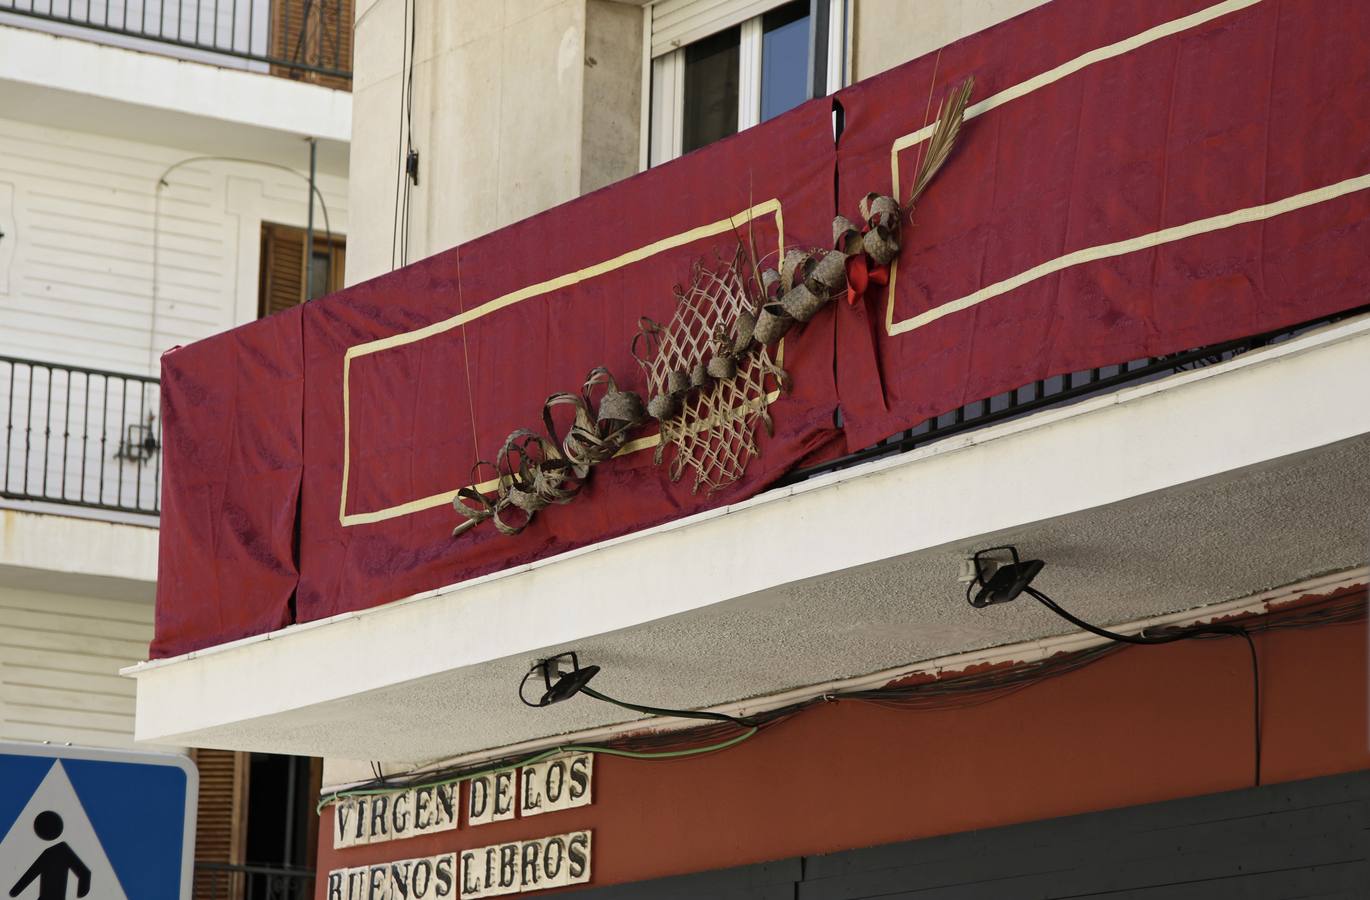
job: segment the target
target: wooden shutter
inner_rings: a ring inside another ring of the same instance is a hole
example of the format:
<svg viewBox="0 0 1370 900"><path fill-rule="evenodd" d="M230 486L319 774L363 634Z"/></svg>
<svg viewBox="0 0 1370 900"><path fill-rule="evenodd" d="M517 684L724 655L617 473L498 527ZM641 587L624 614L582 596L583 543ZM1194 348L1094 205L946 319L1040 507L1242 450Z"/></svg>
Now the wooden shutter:
<svg viewBox="0 0 1370 900"><path fill-rule="evenodd" d="M259 315L264 317L300 304L304 299L305 270L304 231L286 226L264 224L262 234L261 279L259 299Z"/></svg>
<svg viewBox="0 0 1370 900"><path fill-rule="evenodd" d="M195 749L190 752L199 772L195 857L197 861L241 866L244 861L247 822L246 807L249 769L247 754L211 749ZM226 873L207 871L197 872L195 890L196 900L231 900L242 896L242 879Z"/></svg>
<svg viewBox="0 0 1370 900"><path fill-rule="evenodd" d="M657 57L764 13L790 0L660 0L651 6L651 56Z"/></svg>
<svg viewBox="0 0 1370 900"><path fill-rule="evenodd" d="M354 0L272 0L272 26L271 55L279 59L351 72L354 19ZM304 80L338 89L350 90L350 79L293 70L285 66L273 66L272 74Z"/></svg>
<svg viewBox="0 0 1370 900"><path fill-rule="evenodd" d="M287 309L304 302L306 285L305 229L265 222L262 227L259 297L259 318ZM316 232L314 236L314 252L316 256L329 255L327 284L315 284L317 297L342 289L345 263L345 238L340 235L334 236L331 249L326 235Z"/></svg>

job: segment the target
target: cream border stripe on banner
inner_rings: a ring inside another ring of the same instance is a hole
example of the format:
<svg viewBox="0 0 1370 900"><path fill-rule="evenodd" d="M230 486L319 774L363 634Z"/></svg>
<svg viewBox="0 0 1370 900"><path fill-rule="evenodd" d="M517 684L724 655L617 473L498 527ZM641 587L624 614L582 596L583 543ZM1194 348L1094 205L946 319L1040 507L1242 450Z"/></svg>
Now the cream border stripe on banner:
<svg viewBox="0 0 1370 900"><path fill-rule="evenodd" d="M1221 16L1253 6L1263 0L1227 0L1191 14L1153 27L1123 40L1095 49L971 105L965 112L965 119L971 119L1063 79L1096 63L1117 57L1161 39L1206 23ZM894 319L895 291L898 267L897 261L891 266L886 305L886 331L892 336L915 329L945 315L968 307L1031 280L1030 278L987 296L980 297L980 293L999 287L995 285L967 297L940 306L916 316L896 323ZM891 146L891 166L894 197L900 200L899 153L929 139L936 123L897 138ZM1131 243L1127 241L1079 251L1044 264L999 284L1003 285L1043 268L1091 251ZM1043 272L1035 277L1040 277L1065 267L1090 260L1080 259ZM1215 221L1226 217L1218 216L1204 222ZM1144 244L1133 249L1156 245ZM1150 235L1133 240L1146 240ZM1104 253L1100 258L1117 253ZM1175 229L1166 229L1157 236ZM1237 215L1244 211L1228 214Z"/></svg>
<svg viewBox="0 0 1370 900"><path fill-rule="evenodd" d="M1198 235L1271 218L1370 188L1370 173L1330 185L1314 189L1270 203L1241 209L1116 242L1081 249L1041 264L1012 277L985 287L969 295L941 305L897 324L895 334L915 329L949 314L967 309L1036 280L1076 265L1122 255Z"/></svg>
<svg viewBox="0 0 1370 900"><path fill-rule="evenodd" d="M415 330L353 346L346 351L343 362L343 465L340 504L340 522L344 527L383 521L451 503L459 488L371 512L350 514L346 513L350 470L350 367L353 359L413 343L448 331L525 300L568 287L625 266L647 259L656 254L706 238L731 231L761 216L773 213L776 223L780 257L784 255L784 233L782 205L777 197L740 211L737 215L670 236L610 259L506 294L452 317ZM619 455L653 447L659 442L659 435L651 435L626 444ZM497 485L493 479L475 486L487 493ZM778 351L778 364L783 364L783 342ZM766 397L767 403L773 402L779 392L773 392Z"/></svg>

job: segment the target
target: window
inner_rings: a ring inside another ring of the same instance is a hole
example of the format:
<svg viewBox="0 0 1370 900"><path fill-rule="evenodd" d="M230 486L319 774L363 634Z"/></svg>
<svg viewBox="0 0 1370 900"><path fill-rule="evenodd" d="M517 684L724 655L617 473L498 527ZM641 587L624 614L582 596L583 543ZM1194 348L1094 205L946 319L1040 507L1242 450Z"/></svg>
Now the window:
<svg viewBox="0 0 1370 900"><path fill-rule="evenodd" d="M810 97L809 78L809 35L811 28L811 16L807 3L788 4L764 14L761 22L762 44L761 52L760 121L764 122L798 105Z"/></svg>
<svg viewBox="0 0 1370 900"><path fill-rule="evenodd" d="M305 302L307 281L312 290L309 299L316 299L341 288L344 268L345 244L342 236L335 234L331 246L325 234L315 231L313 251L308 258L309 275L306 279L304 246L306 241L306 230L273 223L262 223L261 261L259 295L259 316L263 317Z"/></svg>
<svg viewBox="0 0 1370 900"><path fill-rule="evenodd" d="M190 751L199 772L193 900L302 900L313 895L312 884L316 860L318 816L314 813L320 792L322 760L309 758L200 748Z"/></svg>
<svg viewBox="0 0 1370 900"><path fill-rule="evenodd" d="M682 117L683 121L683 152L688 152L738 131L738 113L740 28L735 26L685 47Z"/></svg>
<svg viewBox="0 0 1370 900"><path fill-rule="evenodd" d="M846 18L846 0L659 0L649 8L650 100L648 137L644 147L644 164L658 164L774 117L811 98L835 91L844 82Z"/></svg>

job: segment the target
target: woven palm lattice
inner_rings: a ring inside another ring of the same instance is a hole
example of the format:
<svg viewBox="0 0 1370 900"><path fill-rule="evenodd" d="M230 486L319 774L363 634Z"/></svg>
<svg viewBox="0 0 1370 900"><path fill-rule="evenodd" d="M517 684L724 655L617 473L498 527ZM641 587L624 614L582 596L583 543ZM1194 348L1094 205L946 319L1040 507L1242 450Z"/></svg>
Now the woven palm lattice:
<svg viewBox="0 0 1370 900"><path fill-rule="evenodd" d="M688 288L676 287L677 305L671 320L664 326L643 318L642 333L651 352L649 359L639 355L648 383L648 397L672 398L673 412L658 416L661 438L655 460L660 465L669 446L676 449L668 470L673 481L678 481L688 466L694 471L693 491L714 492L738 480L758 450L754 433L758 420L771 432L771 421L766 409L772 393L782 388L786 377L768 348L751 343L751 334L760 293L741 244L729 259L721 257L713 269L696 261Z"/></svg>

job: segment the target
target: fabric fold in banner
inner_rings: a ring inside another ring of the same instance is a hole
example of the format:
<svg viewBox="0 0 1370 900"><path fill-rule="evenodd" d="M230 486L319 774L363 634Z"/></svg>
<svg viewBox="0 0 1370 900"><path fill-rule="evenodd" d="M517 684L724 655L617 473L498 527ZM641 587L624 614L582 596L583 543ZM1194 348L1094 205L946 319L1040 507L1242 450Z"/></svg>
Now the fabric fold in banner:
<svg viewBox="0 0 1370 900"><path fill-rule="evenodd" d="M162 358L163 475L155 633L150 656L163 657L283 627L291 622L290 605L299 578L294 556L298 500L303 466L303 405L302 308L297 308L166 353Z"/></svg>

